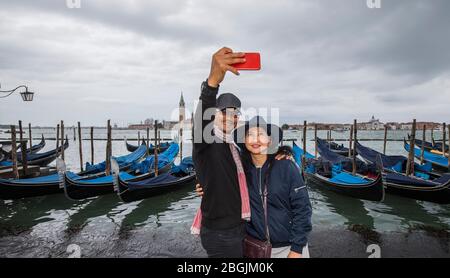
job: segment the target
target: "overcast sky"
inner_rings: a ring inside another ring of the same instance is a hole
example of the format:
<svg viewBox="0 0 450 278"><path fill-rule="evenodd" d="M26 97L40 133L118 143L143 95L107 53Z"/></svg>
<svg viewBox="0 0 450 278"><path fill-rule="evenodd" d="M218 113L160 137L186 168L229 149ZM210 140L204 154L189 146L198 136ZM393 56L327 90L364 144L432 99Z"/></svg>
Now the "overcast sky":
<svg viewBox="0 0 450 278"><path fill-rule="evenodd" d="M298 123L304 120L327 122L351 122L354 117L366 122L373 114L383 121L408 121L412 119L450 122L450 0L381 0L381 9L369 9L365 0L215 1L81 0L81 9L68 9L65 0L14 1L0 0L0 82L3 90L25 83L35 93L35 101L25 104L17 94L0 100L0 124L13 123L20 119L35 125L54 125L63 118L68 126L79 120L84 125L105 125L107 118L120 125L137 122L146 118L175 119L180 93L184 92L187 108L191 109L199 94L200 83L208 76L212 53L224 45L238 51L260 51L262 59L262 70L258 72L243 72L238 78L228 73L220 92L233 92L241 98L244 108L255 107L279 108L281 122Z"/></svg>

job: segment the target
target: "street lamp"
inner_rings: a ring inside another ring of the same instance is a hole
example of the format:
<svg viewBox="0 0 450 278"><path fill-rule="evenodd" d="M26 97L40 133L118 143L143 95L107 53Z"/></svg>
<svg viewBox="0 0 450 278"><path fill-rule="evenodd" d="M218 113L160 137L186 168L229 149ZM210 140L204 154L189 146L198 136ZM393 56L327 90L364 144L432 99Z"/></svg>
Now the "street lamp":
<svg viewBox="0 0 450 278"><path fill-rule="evenodd" d="M6 91L0 90L0 93L6 93L6 95L4 95L0 96L0 98L5 98L9 96L14 93L14 92L20 88L25 88L25 91L20 93L22 100L27 102L33 100L34 92L29 91L27 86L23 85L21 85L11 90L4 90ZM1 84L0 87L1 89Z"/></svg>

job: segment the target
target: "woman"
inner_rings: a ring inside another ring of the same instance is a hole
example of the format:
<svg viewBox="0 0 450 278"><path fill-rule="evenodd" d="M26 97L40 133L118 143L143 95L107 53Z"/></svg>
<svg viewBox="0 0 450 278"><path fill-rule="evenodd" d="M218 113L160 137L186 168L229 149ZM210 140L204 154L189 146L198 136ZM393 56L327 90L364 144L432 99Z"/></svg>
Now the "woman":
<svg viewBox="0 0 450 278"><path fill-rule="evenodd" d="M250 200L251 214L251 220L247 224L246 228L248 236L264 242L267 238L267 233L272 245L271 258L294 258L309 257L308 244L308 236L312 228L311 221L312 210L307 190L297 165L290 160L275 160L275 154L278 145L282 140L282 130L275 125L267 124L262 117L257 116L233 132L234 141L241 149L242 162L244 167ZM267 191L267 211L268 233L266 229L264 207L264 191Z"/></svg>

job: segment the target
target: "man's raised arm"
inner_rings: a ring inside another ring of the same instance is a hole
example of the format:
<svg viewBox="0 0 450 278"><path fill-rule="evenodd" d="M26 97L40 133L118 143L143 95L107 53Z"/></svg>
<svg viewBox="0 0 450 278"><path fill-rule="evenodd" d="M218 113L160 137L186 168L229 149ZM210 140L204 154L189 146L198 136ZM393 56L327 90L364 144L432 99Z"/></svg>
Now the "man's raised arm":
<svg viewBox="0 0 450 278"><path fill-rule="evenodd" d="M194 117L194 152L199 152L206 148L209 144L204 140L205 128L209 128L212 123L216 105L216 100L219 88L219 85L223 80L227 71L232 71L235 75L239 75L238 70L231 65L245 62L245 53L234 53L230 48L224 47L215 53L212 58L210 73L208 79L202 84L201 89L200 101L197 107Z"/></svg>

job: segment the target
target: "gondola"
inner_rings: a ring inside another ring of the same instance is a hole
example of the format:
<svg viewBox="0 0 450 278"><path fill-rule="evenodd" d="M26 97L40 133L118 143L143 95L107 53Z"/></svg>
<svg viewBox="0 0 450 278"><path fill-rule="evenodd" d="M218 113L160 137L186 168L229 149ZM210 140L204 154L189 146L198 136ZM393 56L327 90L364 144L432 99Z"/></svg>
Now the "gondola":
<svg viewBox="0 0 450 278"><path fill-rule="evenodd" d="M28 165L34 165L42 167L46 166L52 162L59 156L62 151L63 148L66 149L69 147L69 142L67 137L66 137L64 145L49 151L41 153L31 153L26 155ZM0 166L7 167L11 167L12 165L12 161L8 160L4 161L0 161ZM22 160L22 156L21 155L16 157L19 164L21 164Z"/></svg>
<svg viewBox="0 0 450 278"><path fill-rule="evenodd" d="M313 185L344 195L355 198L374 201L383 201L385 193L380 172L375 178L364 177L358 174L354 175L344 170L342 165L337 163L335 164L325 159L321 158L316 159L310 154L306 154L306 164L304 174L305 179L307 183ZM301 157L304 151L294 143L293 151L295 157ZM301 166L301 161L297 160L295 161Z"/></svg>
<svg viewBox="0 0 450 278"><path fill-rule="evenodd" d="M46 144L46 142L44 137L42 134L42 138L41 141L37 144L32 146L31 149L27 149L26 152L28 154L33 154L38 152L44 148ZM3 160L10 159L11 157L11 153L10 148L11 150L11 144L9 144L8 147L9 151L5 150L2 148L0 148L0 156L2 156L3 154L4 159L0 159L0 161ZM21 157L22 155L22 153L21 152L17 152L17 157ZM18 149L21 149L20 145L19 147L18 145Z"/></svg>
<svg viewBox="0 0 450 278"><path fill-rule="evenodd" d="M386 188L386 192L409 198L443 204L450 204L450 174L439 175L427 170L431 170L430 164L422 165L415 163L414 170L415 168L414 175L408 177L405 173L407 159L402 156L387 156L367 147L363 146L356 141L356 148L360 156L361 156L369 163L376 163L377 158L382 166L383 172L383 182Z"/></svg>
<svg viewBox="0 0 450 278"><path fill-rule="evenodd" d="M151 197L173 191L178 190L187 186L194 186L196 179L196 175L191 157L187 157L178 165L173 167L169 172L158 175L158 176L139 181L128 181L122 178L122 176L115 171L113 171L114 179L114 189L119 197L124 202L131 202Z"/></svg>
<svg viewBox="0 0 450 278"><path fill-rule="evenodd" d="M328 148L331 151L343 156L348 156L349 154L349 149L342 144L339 144L335 142L323 140L324 139L317 138L318 141L322 141Z"/></svg>
<svg viewBox="0 0 450 278"><path fill-rule="evenodd" d="M172 142L164 142L160 144L159 147L158 151L161 152L167 150L171 143ZM136 150L139 146L136 146L128 143L126 138L125 141L126 147L129 152L132 152ZM152 144L150 144L149 151L149 153L154 153L154 145ZM144 139L142 139L142 141L141 145L146 145L146 143Z"/></svg>
<svg viewBox="0 0 450 278"><path fill-rule="evenodd" d="M449 161L448 157L441 155L432 153L424 150L424 155L423 157L425 162L430 163L434 169L440 172L448 172L450 169ZM421 159L422 153L421 149L414 147L414 156L419 159ZM409 152L410 148L410 144L408 144L405 139L404 142L404 149Z"/></svg>
<svg viewBox="0 0 450 278"><path fill-rule="evenodd" d="M414 142L417 147L421 149L422 148L422 144L424 144L424 149L427 151L434 153L441 154L442 156L443 143L439 142L434 142L434 139L433 142L434 143L417 139L416 138ZM447 153L449 149L448 145L445 145L445 150ZM408 133L408 141L410 140L410 136Z"/></svg>
<svg viewBox="0 0 450 278"><path fill-rule="evenodd" d="M27 149L27 153L31 153L32 154L37 153L45 147L46 143L44 136L42 135L41 141L37 144L32 146L31 149ZM18 153L18 155L19 157L21 153Z"/></svg>
<svg viewBox="0 0 450 278"><path fill-rule="evenodd" d="M116 159L120 165L121 171L128 171L138 162L146 155L146 149L145 145L141 145L141 146L131 153L117 158ZM84 176L99 177L103 177L106 169L106 161L95 164L91 164L88 162L86 162L84 171L78 173L78 175Z"/></svg>
<svg viewBox="0 0 450 278"><path fill-rule="evenodd" d="M349 149L342 144L339 144L335 142L329 141L324 140L320 138L317 138L317 140L321 142L323 144L328 147L328 149L337 154L344 156L348 156L349 154ZM352 155L352 152L351 153Z"/></svg>
<svg viewBox="0 0 450 278"><path fill-rule="evenodd" d="M8 200L47 195L52 194L63 193L63 188L60 188L59 184L60 179L58 173L41 177L22 179L0 179L0 199ZM143 147L130 154L118 158L120 165L120 169L124 171L141 159L145 153L145 145ZM103 176L105 175L104 168L102 171L102 167L97 167L98 172L90 171L89 174L83 174L87 172L80 172L76 174L70 174L73 180L80 179L90 179ZM57 161L57 167L60 169L62 165ZM96 164L101 165L102 163Z"/></svg>
<svg viewBox="0 0 450 278"><path fill-rule="evenodd" d="M67 171L65 171L64 179L61 179L61 184L60 186L64 188L64 192L67 198L73 200L80 200L107 194L113 193L113 176L111 175L101 177L92 179L84 179L74 178L74 173ZM120 177L127 181L136 182L150 178L155 175L154 164L154 156L149 156L143 161L133 167L136 171L136 173L119 172ZM158 156L158 172L163 173L167 172L171 169L173 162L178 154L179 148L178 144L172 144L166 151ZM113 160L118 164L117 160Z"/></svg>

